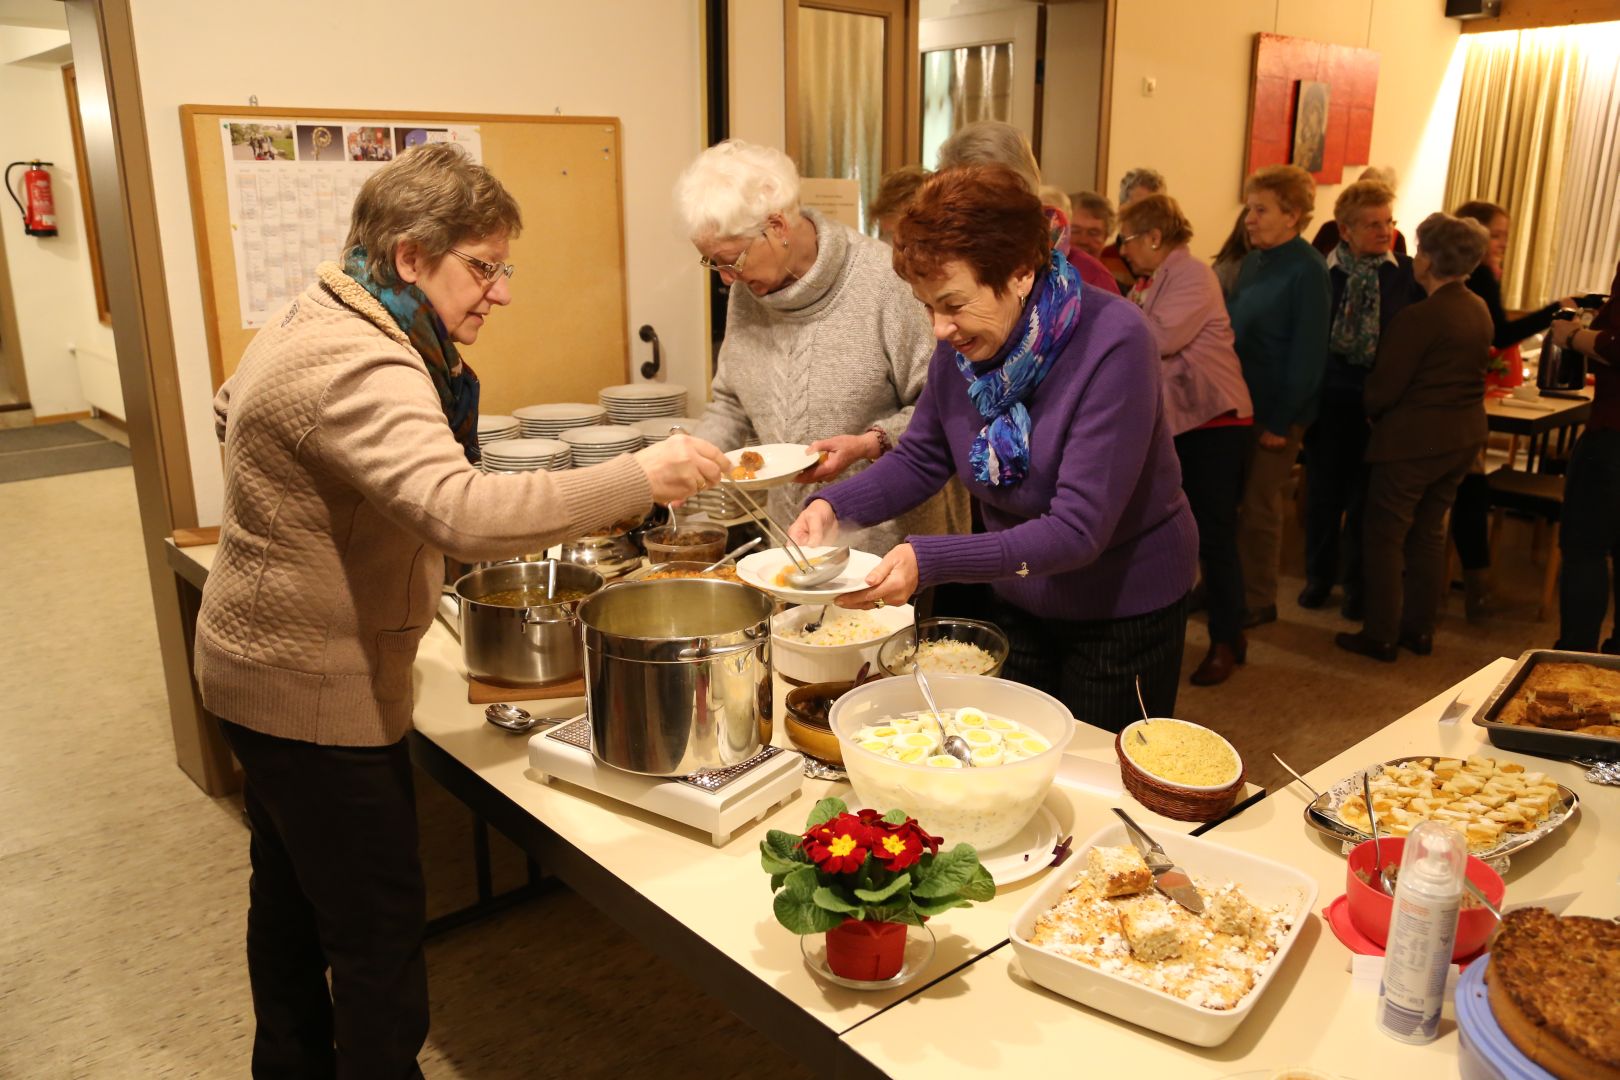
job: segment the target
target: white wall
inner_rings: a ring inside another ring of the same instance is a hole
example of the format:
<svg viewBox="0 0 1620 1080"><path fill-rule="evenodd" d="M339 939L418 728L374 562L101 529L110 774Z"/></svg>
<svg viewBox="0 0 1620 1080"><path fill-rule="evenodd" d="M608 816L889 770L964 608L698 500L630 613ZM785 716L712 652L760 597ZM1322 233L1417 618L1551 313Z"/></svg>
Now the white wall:
<svg viewBox="0 0 1620 1080"><path fill-rule="evenodd" d="M85 411L90 407L81 390L77 362L68 350L74 344L115 357L112 331L98 322L78 180L60 64L27 61L0 65L0 167L9 162L36 159L49 161L59 236L47 238L27 237L16 205L0 194L0 230L5 246L29 396L36 416L53 416ZM14 190L21 185L22 168L12 172ZM13 31L0 27L0 49Z"/></svg>
<svg viewBox="0 0 1620 1080"><path fill-rule="evenodd" d="M663 343L670 381L703 388L706 356L702 271L672 218L671 189L678 171L702 148L702 22L698 0L526 0L522 3L447 5L421 0L280 0L273 4L230 3L201 9L169 0L133 0L135 35L192 468L201 521L219 520L223 484L210 413L212 391L178 112L180 104L246 104L251 94L264 106L616 116L622 121L629 333L633 372L651 352L633 333L643 322L655 325ZM566 304L567 296L523 296L518 303Z"/></svg>
<svg viewBox="0 0 1620 1080"><path fill-rule="evenodd" d="M1151 3L1119 3L1108 167L1111 198L1124 171L1136 165L1159 168L1197 230L1192 249L1207 257L1220 246L1240 206L1254 33L1271 32L1378 50L1381 56L1370 164L1395 166L1401 179L1396 214L1408 232L1429 212L1440 209L1460 83L1460 68L1451 68L1461 24L1446 18L1437 0L1157 0ZM1341 185L1319 186L1316 217L1309 231L1328 218ZM1141 86L1144 75L1157 79L1157 93L1145 98ZM1346 181L1354 180L1362 162L1346 168Z"/></svg>

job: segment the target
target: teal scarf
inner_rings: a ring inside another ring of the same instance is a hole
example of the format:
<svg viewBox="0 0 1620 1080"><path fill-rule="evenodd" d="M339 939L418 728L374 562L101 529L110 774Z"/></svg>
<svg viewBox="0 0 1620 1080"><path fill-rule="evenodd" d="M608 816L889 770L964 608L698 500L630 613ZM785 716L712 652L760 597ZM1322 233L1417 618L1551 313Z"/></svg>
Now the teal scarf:
<svg viewBox="0 0 1620 1080"><path fill-rule="evenodd" d="M356 246L347 252L342 264L344 272L378 300L408 337L412 346L422 357L439 396L449 427L462 446L469 462L477 465L481 458L477 436L477 424L480 386L476 374L459 356L455 344L425 295L414 285L403 283L391 287L378 284L366 270L366 252Z"/></svg>
<svg viewBox="0 0 1620 1080"><path fill-rule="evenodd" d="M1334 315L1330 333L1330 351L1344 358L1352 367L1369 368L1374 366L1381 328L1379 268L1385 260L1385 255L1354 256L1347 243L1341 242L1337 249L1337 264L1348 276L1339 308Z"/></svg>

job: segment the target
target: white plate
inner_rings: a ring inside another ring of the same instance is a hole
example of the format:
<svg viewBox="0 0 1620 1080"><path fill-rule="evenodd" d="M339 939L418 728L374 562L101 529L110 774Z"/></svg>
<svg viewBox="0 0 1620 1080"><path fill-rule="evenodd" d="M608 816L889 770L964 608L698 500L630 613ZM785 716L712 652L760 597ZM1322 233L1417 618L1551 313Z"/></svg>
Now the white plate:
<svg viewBox="0 0 1620 1080"><path fill-rule="evenodd" d="M566 430L558 437L573 448L588 447L620 447L631 446L639 448L643 441L642 433L636 428L617 425L597 425Z"/></svg>
<svg viewBox="0 0 1620 1080"><path fill-rule="evenodd" d="M739 577L745 582L788 602L805 604L829 602L838 596L866 589L865 576L881 563L881 557L871 553L853 550L843 571L837 578L811 589L801 589L776 584L777 574L784 568L794 564L786 549L773 548L748 555L737 563ZM834 550L833 546L805 547L803 552L811 558Z"/></svg>
<svg viewBox="0 0 1620 1080"><path fill-rule="evenodd" d="M514 409L511 415L520 421L575 422L605 416L605 410L599 405L584 403L546 403L535 405L525 406Z"/></svg>
<svg viewBox="0 0 1620 1080"><path fill-rule="evenodd" d="M1009 841L979 853L979 861L990 873L999 889L1043 872L1051 866L1054 850L1061 837L1057 817L1043 804L1028 824ZM1072 856L1065 863L1066 867L1073 864Z"/></svg>
<svg viewBox="0 0 1620 1080"><path fill-rule="evenodd" d="M599 400L604 398L626 401L665 400L675 397L684 397L688 391L683 385L655 382L642 382L606 387L599 391Z"/></svg>
<svg viewBox="0 0 1620 1080"><path fill-rule="evenodd" d="M740 457L744 451L754 451L765 460L753 479L732 481L737 487L749 491L773 488L789 481L794 476L818 462L820 454L810 451L805 444L766 444L766 445L742 447L726 452L734 466L740 463Z"/></svg>

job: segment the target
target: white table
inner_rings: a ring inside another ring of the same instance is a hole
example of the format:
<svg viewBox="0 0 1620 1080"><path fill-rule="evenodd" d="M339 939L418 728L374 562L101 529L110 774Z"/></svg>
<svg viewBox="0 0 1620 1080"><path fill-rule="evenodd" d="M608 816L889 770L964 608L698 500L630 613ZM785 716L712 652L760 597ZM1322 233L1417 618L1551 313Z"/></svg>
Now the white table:
<svg viewBox="0 0 1620 1080"><path fill-rule="evenodd" d="M1253 1070L1308 1064L1330 1075L1366 1077L1436 1077L1456 1075L1457 1037L1449 1006L1438 1042L1412 1047L1379 1034L1374 1025L1375 994L1352 990L1347 968L1350 955L1318 913L1344 890L1345 864L1337 845L1305 826L1302 815L1309 797L1296 782L1211 830L1205 838L1288 863L1316 877L1320 896L1308 924L1265 995L1228 1043L1208 1049L1186 1045L1125 1023L1034 986L1021 972L1010 947L1001 948L844 1035L872 1072L898 1077L960 1075L1049 1076L1071 1071L1079 1060L1093 1076L1212 1077ZM1306 775L1319 791L1370 763L1416 754L1463 756L1478 752L1543 770L1578 793L1583 805L1575 820L1514 859L1506 875L1508 904L1577 894L1566 912L1610 917L1620 911L1615 852L1620 850L1620 789L1586 783L1579 766L1497 750L1468 718L1453 726L1436 723L1458 692L1477 705L1512 665L1502 658ZM977 1037L937 1041L918 1037L923 1031L983 1033Z"/></svg>

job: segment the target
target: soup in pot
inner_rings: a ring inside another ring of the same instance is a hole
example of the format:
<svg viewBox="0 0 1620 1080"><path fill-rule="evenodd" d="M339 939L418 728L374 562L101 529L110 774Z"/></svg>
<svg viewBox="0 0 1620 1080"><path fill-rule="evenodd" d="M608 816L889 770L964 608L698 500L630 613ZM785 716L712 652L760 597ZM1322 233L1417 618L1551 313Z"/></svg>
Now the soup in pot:
<svg viewBox="0 0 1620 1080"><path fill-rule="evenodd" d="M475 598L473 602L497 606L518 608L543 606L581 600L591 594L583 589L558 588L548 599L546 587L537 584L494 592Z"/></svg>

